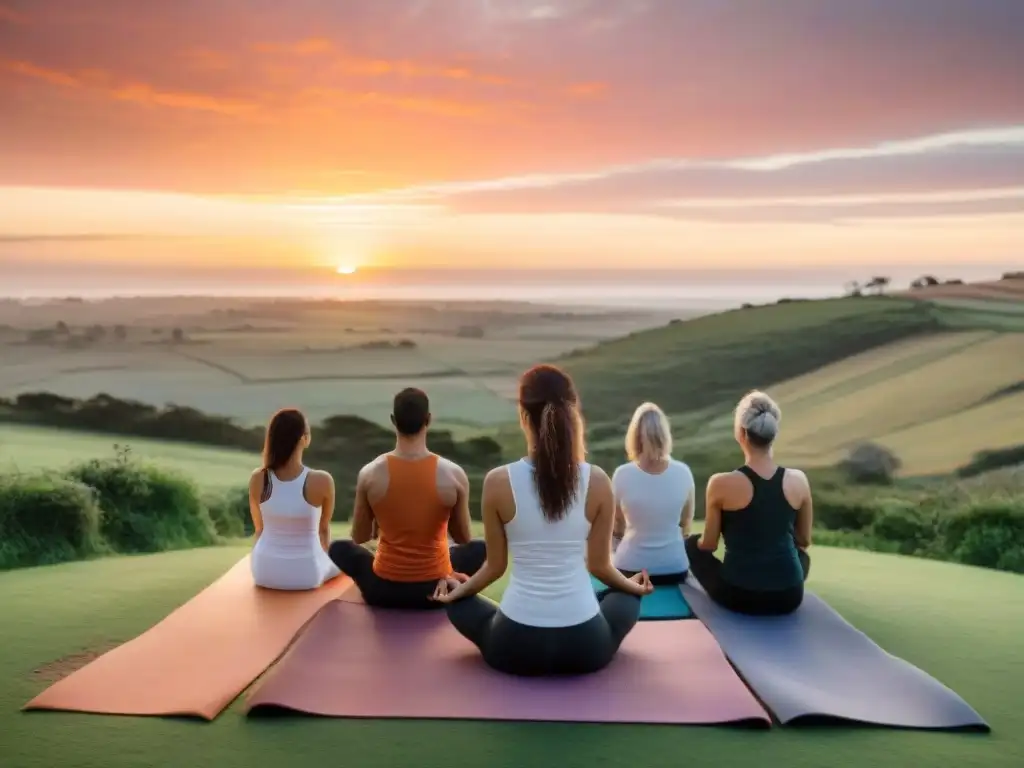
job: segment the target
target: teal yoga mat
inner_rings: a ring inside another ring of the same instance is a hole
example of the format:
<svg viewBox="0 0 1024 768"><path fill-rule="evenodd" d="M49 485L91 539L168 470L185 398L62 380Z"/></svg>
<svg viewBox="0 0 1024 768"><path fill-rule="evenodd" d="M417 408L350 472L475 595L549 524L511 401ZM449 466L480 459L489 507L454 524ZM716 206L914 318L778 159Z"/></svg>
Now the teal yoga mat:
<svg viewBox="0 0 1024 768"><path fill-rule="evenodd" d="M655 586L653 593L642 597L640 620L674 620L692 618L693 614L679 587L675 585ZM596 593L600 593L609 589L604 584L595 578L590 577Z"/></svg>

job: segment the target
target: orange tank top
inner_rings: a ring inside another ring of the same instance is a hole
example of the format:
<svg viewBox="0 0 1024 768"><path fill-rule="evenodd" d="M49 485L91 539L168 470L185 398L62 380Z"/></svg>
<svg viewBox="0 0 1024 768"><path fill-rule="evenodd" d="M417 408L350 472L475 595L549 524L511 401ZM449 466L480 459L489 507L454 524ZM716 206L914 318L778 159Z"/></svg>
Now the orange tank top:
<svg viewBox="0 0 1024 768"><path fill-rule="evenodd" d="M432 454L422 460L407 460L387 455L388 485L384 497L372 506L379 530L379 540L373 566L374 572L381 578L401 582L415 582L439 579L451 573L448 539L448 525L451 509L440 500L437 488L438 455Z"/></svg>

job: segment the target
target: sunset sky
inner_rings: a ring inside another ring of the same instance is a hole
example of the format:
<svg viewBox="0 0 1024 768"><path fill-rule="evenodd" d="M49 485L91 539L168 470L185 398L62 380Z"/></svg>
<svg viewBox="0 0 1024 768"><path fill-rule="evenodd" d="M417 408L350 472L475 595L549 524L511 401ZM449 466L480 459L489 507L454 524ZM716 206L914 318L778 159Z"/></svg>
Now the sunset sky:
<svg viewBox="0 0 1024 768"><path fill-rule="evenodd" d="M1024 2L1017 0L575 0L0 0L0 262L69 262L115 265L249 266L678 267L817 266L861 262L915 265L1023 262L1024 250Z"/></svg>

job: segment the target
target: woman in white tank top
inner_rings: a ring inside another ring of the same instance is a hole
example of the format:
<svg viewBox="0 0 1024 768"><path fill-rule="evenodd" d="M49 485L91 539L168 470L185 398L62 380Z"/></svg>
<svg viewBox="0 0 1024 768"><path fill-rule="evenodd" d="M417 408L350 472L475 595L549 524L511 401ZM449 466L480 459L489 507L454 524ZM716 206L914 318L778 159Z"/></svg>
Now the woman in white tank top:
<svg viewBox="0 0 1024 768"><path fill-rule="evenodd" d="M662 410L654 403L644 403L636 409L626 434L626 451L630 462L617 468L612 479L616 507L615 536L620 540L615 548L613 560L615 566L627 575L646 569L655 584L679 583L686 578L690 566L684 543L694 516L695 485L692 473L687 465L671 458L672 442L669 422Z"/></svg>
<svg viewBox="0 0 1024 768"><path fill-rule="evenodd" d="M654 589L644 572L629 580L612 566L610 549L614 507L610 480L602 470L584 462L583 427L574 386L566 374L553 366L540 365L525 373L519 384L520 421L527 440L528 457L490 472L484 482L482 502L487 558L482 568L464 583L452 578L440 580L434 598L446 604L448 617L457 630L480 649L485 661L497 670L518 675L582 674L597 671L610 663L621 643L639 618L640 597ZM499 606L477 594L504 574L511 554L511 579ZM598 597L588 574L593 574L612 589Z"/></svg>
<svg viewBox="0 0 1024 768"><path fill-rule="evenodd" d="M316 588L340 573L327 554L329 528L335 501L334 483L330 474L304 467L303 453L310 440L309 424L303 414L295 409L285 409L275 414L267 428L264 451L264 466L252 474L249 487L250 509L254 524L256 540L251 557L252 575L257 586L281 590L306 590Z"/></svg>

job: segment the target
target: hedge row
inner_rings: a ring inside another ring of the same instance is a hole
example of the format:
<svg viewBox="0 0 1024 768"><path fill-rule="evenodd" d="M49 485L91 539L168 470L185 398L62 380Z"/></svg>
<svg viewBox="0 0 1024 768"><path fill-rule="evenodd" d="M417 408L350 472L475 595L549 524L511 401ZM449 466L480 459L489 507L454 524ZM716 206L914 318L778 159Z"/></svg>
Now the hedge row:
<svg viewBox="0 0 1024 768"><path fill-rule="evenodd" d="M209 545L251 532L247 501L234 494L204 498L192 480L164 469L121 459L85 462L64 473L0 475L0 570L62 562L113 553L144 553Z"/></svg>
<svg viewBox="0 0 1024 768"><path fill-rule="evenodd" d="M950 561L1024 574L1024 497L1010 494L971 501L953 508L940 496L913 500L898 498L859 499L832 494L819 496L815 504L815 521L824 534L816 538L820 543L864 548Z"/></svg>

